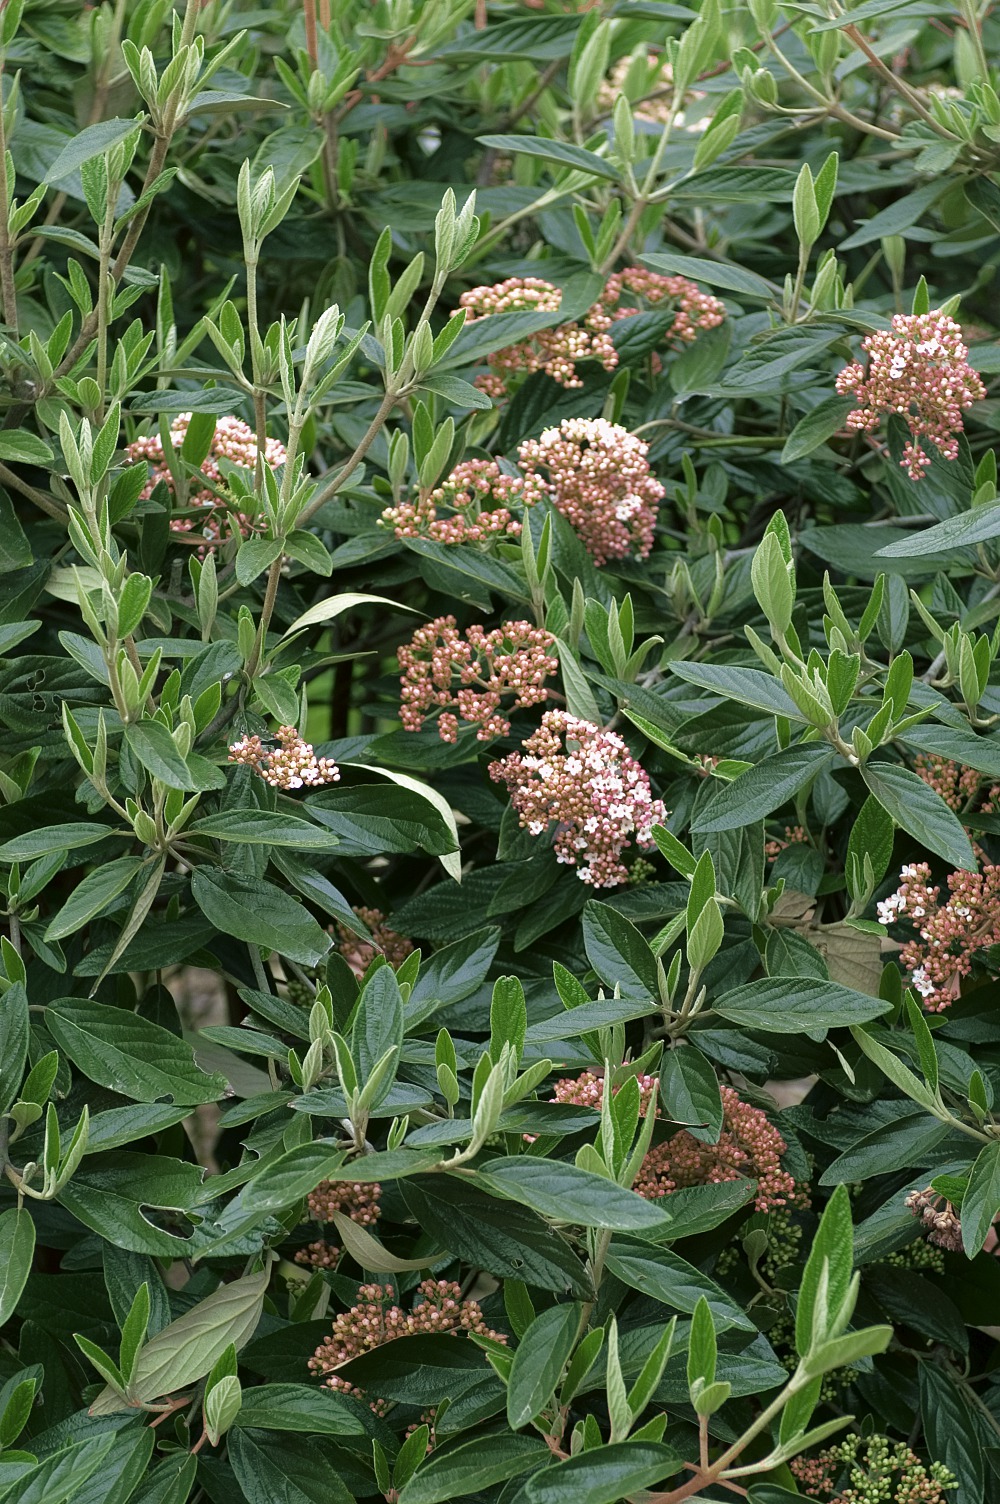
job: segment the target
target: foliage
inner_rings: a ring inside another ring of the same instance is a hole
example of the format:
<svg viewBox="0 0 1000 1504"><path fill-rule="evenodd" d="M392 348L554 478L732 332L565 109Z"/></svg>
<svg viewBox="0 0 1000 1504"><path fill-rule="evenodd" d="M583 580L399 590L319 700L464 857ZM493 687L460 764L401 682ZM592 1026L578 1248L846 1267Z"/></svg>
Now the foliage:
<svg viewBox="0 0 1000 1504"><path fill-rule="evenodd" d="M380 1L8 0L1 6L0 287L4 422L0 435L0 866L7 928L0 954L0 1504L218 1504L487 1501L491 1504L678 1504L688 1496L989 1501L997 1498L998 1076L1000 527L993 280L1000 229L999 23L978 0L830 0ZM192 976L214 991L210 1014L189 1005Z"/></svg>

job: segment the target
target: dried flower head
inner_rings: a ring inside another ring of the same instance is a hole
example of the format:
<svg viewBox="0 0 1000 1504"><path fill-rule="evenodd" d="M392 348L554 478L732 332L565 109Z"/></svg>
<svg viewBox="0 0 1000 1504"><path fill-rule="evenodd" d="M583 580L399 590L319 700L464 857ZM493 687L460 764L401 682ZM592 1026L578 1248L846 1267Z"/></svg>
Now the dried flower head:
<svg viewBox="0 0 1000 1504"><path fill-rule="evenodd" d="M945 1504L946 1491L958 1488L957 1480L942 1463L932 1462L927 1467L906 1443L892 1441L882 1433L866 1437L855 1434L813 1457L800 1456L788 1464L801 1490L812 1498L835 1501L839 1504Z"/></svg>
<svg viewBox="0 0 1000 1504"><path fill-rule="evenodd" d="M408 1311L394 1303L392 1286L373 1284L359 1286L356 1305L335 1318L331 1335L324 1339L308 1362L311 1372L323 1377L324 1386L336 1392L358 1394L358 1390L336 1371L357 1356L401 1337L419 1333L472 1332L506 1343L505 1337L489 1328L477 1301L463 1299L458 1283L428 1279L417 1287L418 1303ZM383 1409L382 1403L376 1400L371 1407L378 1413Z"/></svg>
<svg viewBox="0 0 1000 1504"><path fill-rule="evenodd" d="M508 621L488 633L481 625L471 625L461 634L453 616L437 618L416 631L410 643L399 647L397 655L401 671L401 719L404 729L417 732L428 717L437 713L438 733L443 741L455 742L460 720L478 727L477 738L483 742L508 733L511 725L501 707L509 710L542 704L549 696L544 681L558 671L558 660L553 654L553 635L525 621Z"/></svg>
<svg viewBox="0 0 1000 1504"><path fill-rule="evenodd" d="M890 330L871 333L861 343L869 358L867 370L859 362L847 366L836 377L836 390L842 395L853 393L861 405L847 416L847 428L871 432L878 428L883 415L899 414L909 427L911 437L904 449L901 464L912 479L919 480L932 461L922 446L925 439L935 446L945 459L954 460L958 453L957 435L964 431L962 413L987 394L980 377L967 362L968 350L962 339L961 326L937 309L922 315L894 315Z"/></svg>
<svg viewBox="0 0 1000 1504"><path fill-rule="evenodd" d="M910 974L911 985L922 998L924 1008L930 1012L944 1011L959 996L962 979L970 975L977 955L987 947L1000 943L1000 867L986 864L979 873L956 871L947 876L948 897L942 904L940 887L931 885L931 869L924 861L903 866L897 891L876 906L879 921L889 927L907 922L916 931L903 945L899 957Z"/></svg>
<svg viewBox="0 0 1000 1504"><path fill-rule="evenodd" d="M499 537L518 538L523 524L512 512L512 506L533 506L542 496L541 484L508 474L493 460L472 459L460 462L441 485L427 494L385 510L380 519L380 526L392 527L397 538L425 537L444 544L486 544Z"/></svg>
<svg viewBox="0 0 1000 1504"><path fill-rule="evenodd" d="M376 954L381 954L395 970L413 950L413 944L409 939L396 933L388 926L384 913L378 909L355 905L352 910L371 932L371 941L367 941L339 921L331 929L337 940L337 948L344 957L355 976L361 979Z"/></svg>
<svg viewBox="0 0 1000 1504"><path fill-rule="evenodd" d="M199 468L207 484L189 489L187 506L215 514L200 520L203 536L215 545L237 532L246 538L254 531L255 520L240 511L228 509L218 493L226 489L220 462L224 460L251 471L255 470L259 452L256 435L244 421L231 415L217 419L209 451ZM140 495L147 499L161 480L173 495L174 485L159 433L138 437L126 447L128 463L147 462L151 467L150 478ZM192 417L192 413L181 413L172 421L170 431L171 443L176 452L182 448ZM265 442L264 463L272 469L282 466L287 458L285 446L277 440L269 438ZM182 516L170 519L170 528L178 533L195 530L196 520Z"/></svg>
<svg viewBox="0 0 1000 1504"><path fill-rule="evenodd" d="M287 790L328 785L339 781L340 773L334 761L328 758L316 756L313 746L303 740L295 727L281 726L276 733L277 747L266 747L259 736L245 736L229 747L229 761L246 765L254 769L264 781L274 788Z"/></svg>
<svg viewBox="0 0 1000 1504"><path fill-rule="evenodd" d="M521 827L539 836L555 821L553 846L558 861L576 868L579 879L599 889L627 881L628 871L621 858L634 842L647 850L653 846L652 826L667 819L663 801L653 797L648 775L631 754L620 736L562 711L545 712L540 728L523 743L522 750L490 765L490 778L506 784Z"/></svg>
<svg viewBox="0 0 1000 1504"><path fill-rule="evenodd" d="M963 1248L962 1228L960 1213L946 1198L935 1191L931 1186L923 1190L911 1192L906 1198L905 1205L921 1222L927 1234L928 1242L948 1251L961 1252Z"/></svg>
<svg viewBox="0 0 1000 1504"><path fill-rule="evenodd" d="M624 428L602 419L565 419L558 428L545 429L538 440L527 440L519 447L519 460L527 478L539 476L556 509L569 521L597 565L630 555L640 560L646 558L652 549L658 505L665 493L662 484L650 473L647 444Z"/></svg>
<svg viewBox="0 0 1000 1504"><path fill-rule="evenodd" d="M720 1086L723 1106L723 1127L718 1142L712 1145L696 1139L684 1129L670 1139L652 1148L646 1156L633 1189L648 1199L659 1199L679 1188L752 1178L757 1180L755 1208L763 1213L788 1204L802 1204L808 1193L780 1163L787 1150L787 1142L762 1110L742 1100L732 1086Z"/></svg>

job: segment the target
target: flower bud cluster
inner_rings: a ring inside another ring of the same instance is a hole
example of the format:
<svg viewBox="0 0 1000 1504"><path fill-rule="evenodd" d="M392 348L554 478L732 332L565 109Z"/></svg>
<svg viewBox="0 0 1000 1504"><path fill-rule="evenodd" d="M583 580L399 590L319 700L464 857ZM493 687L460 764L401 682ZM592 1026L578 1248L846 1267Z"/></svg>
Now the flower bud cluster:
<svg viewBox="0 0 1000 1504"><path fill-rule="evenodd" d="M980 794L982 777L976 770L939 755L921 753L914 759L914 771L930 787L956 812L971 809ZM994 802L1000 799L1000 787L992 787L988 792L982 808L989 813Z"/></svg>
<svg viewBox="0 0 1000 1504"><path fill-rule="evenodd" d="M890 330L873 332L865 337L861 347L869 356L867 369L859 363L848 365L836 377L836 389L841 395L854 394L861 405L847 416L847 428L868 433L878 428L883 415L898 414L908 425L911 436L904 449L901 465L912 479L919 480L932 461L922 446L925 440L934 445L945 459L954 460L958 453L957 435L963 431L962 413L987 394L978 373L969 365L960 325L937 309L922 315L894 315Z"/></svg>
<svg viewBox="0 0 1000 1504"><path fill-rule="evenodd" d="M669 302L675 306L675 319L664 335L665 344L691 343L700 331L717 326L725 319L725 304L683 276L662 275L636 266L611 274L600 296L577 323L572 321L537 332L486 357L490 371L475 383L497 401L508 395L510 378L541 370L566 389L578 389L584 384L575 367L584 360L597 360L607 372L617 368L619 357L609 333L614 323L644 310L641 305L621 302L628 293L654 308ZM537 278L510 278L498 284L470 289L459 300L467 312L467 321L512 311L558 312L563 294L554 285Z"/></svg>
<svg viewBox="0 0 1000 1504"><path fill-rule="evenodd" d="M622 737L562 711L545 712L540 728L523 743L522 750L490 765L490 778L506 784L521 826L537 837L555 822L553 845L558 862L575 867L580 880L596 888L611 887L626 881L629 873L621 858L634 842L647 849L653 846L652 826L667 819L663 801L653 796L648 775L631 755Z"/></svg>
<svg viewBox="0 0 1000 1504"><path fill-rule="evenodd" d="M576 389L584 384L576 372L576 363L586 360L598 360L608 372L617 366L618 357L608 333L612 319L597 305L597 316L580 324L571 322L538 331L527 338L493 353L488 358L489 373L478 378L476 384L492 398L501 399L507 395L509 377L541 370L566 389ZM467 322L505 312L525 311L547 313L558 311L562 300L561 290L541 279L512 277L496 285L473 288L461 295L460 303L467 311Z"/></svg>
<svg viewBox="0 0 1000 1504"><path fill-rule="evenodd" d="M786 826L783 837L769 840L765 845L765 855L768 860L773 860L785 849L791 845L808 843L809 839L808 833L802 825Z"/></svg>
<svg viewBox="0 0 1000 1504"><path fill-rule="evenodd" d="M526 440L519 447L519 461L527 479L539 477L554 506L569 521L597 566L631 555L640 560L646 558L652 549L658 506L665 493L663 485L652 475L648 460L648 445L624 428L604 419L565 419L558 428L545 429L538 440Z"/></svg>
<svg viewBox="0 0 1000 1504"><path fill-rule="evenodd" d="M963 1251L962 1225L959 1211L943 1196L930 1187L923 1190L911 1192L906 1198L905 1205L919 1219L926 1232L929 1242L947 1251L958 1252Z"/></svg>
<svg viewBox="0 0 1000 1504"><path fill-rule="evenodd" d="M441 617L418 629L409 643L396 651L401 672L401 719L404 729L418 732L427 718L438 711L437 726L442 741L455 742L460 720L478 726L477 737L482 742L510 732L510 723L500 706L510 710L542 704L550 695L544 681L558 671L558 660L553 654L553 635L525 621L508 621L490 632L475 623L461 635L453 616Z"/></svg>
<svg viewBox="0 0 1000 1504"><path fill-rule="evenodd" d="M877 905L878 921L887 926L910 922L916 931L903 945L899 957L910 974L911 985L919 994L927 1012L942 1012L958 998L963 978L971 974L977 953L1000 942L1000 866L985 864L979 873L956 871L947 876L948 898L941 903L941 887L931 885L931 869L925 862L904 865L897 891Z"/></svg>
<svg viewBox="0 0 1000 1504"><path fill-rule="evenodd" d="M723 1105L723 1129L717 1144L704 1144L684 1129L647 1152L633 1189L648 1200L660 1199L678 1188L750 1178L758 1180L756 1210L767 1213L790 1204L805 1205L808 1193L780 1163L788 1144L763 1111L742 1100L732 1086L720 1086ZM555 1082L554 1101L593 1108L599 1112L603 1103L604 1079L591 1071ZM659 1080L657 1076L639 1075L640 1115L645 1116L651 1103L658 1118L661 1111L657 1099ZM788 1238L798 1246L789 1222Z"/></svg>
<svg viewBox="0 0 1000 1504"><path fill-rule="evenodd" d="M255 470L259 453L256 435L244 421L233 416L218 418L208 454L200 466L200 473L210 484L189 492L188 506L214 511L222 506L218 493L225 485L219 461L225 460L250 471ZM173 494L174 486L159 434L150 434L138 438L125 448L128 463L146 462L152 467L148 483L140 494L146 500L161 480ZM214 544L224 541L236 531L245 538L254 531L254 519L239 512L227 512L226 517L212 516L204 520L201 530L205 538ZM192 417L192 413L181 413L172 421L170 432L172 445L176 451L183 445ZM265 445L264 461L272 469L282 466L287 458L285 446L277 440L268 438ZM196 527L192 518L171 518L170 527L175 532L189 532Z"/></svg>
<svg viewBox="0 0 1000 1504"><path fill-rule="evenodd" d="M943 1464L935 1461L926 1466L905 1442L892 1442L885 1434L877 1433L864 1438L857 1433L813 1457L801 1456L792 1460L789 1466L802 1492L815 1499L835 1500L837 1504L944 1504L946 1492L958 1487L957 1480Z"/></svg>
<svg viewBox="0 0 1000 1504"><path fill-rule="evenodd" d="M543 494L541 483L503 472L495 460L471 459L458 464L441 486L427 494L386 509L380 519L380 526L392 527L397 538L424 537L447 545L487 543L498 537L518 538L523 525L510 508L515 505L523 507L534 505Z"/></svg>
<svg viewBox="0 0 1000 1504"><path fill-rule="evenodd" d="M332 759L316 756L313 746L302 739L295 727L281 726L276 733L277 747L266 747L259 736L246 736L229 747L229 762L250 766L271 787L287 790L328 785L340 780L339 768Z"/></svg>
<svg viewBox="0 0 1000 1504"><path fill-rule="evenodd" d="M335 1212L346 1216L363 1226L370 1227L376 1223L380 1215L381 1186L377 1183L353 1183L322 1181L308 1196L309 1219L324 1223L331 1222ZM320 1239L295 1252L295 1262L317 1269L335 1269L342 1253L340 1247Z"/></svg>
<svg viewBox="0 0 1000 1504"><path fill-rule="evenodd" d="M685 1129L649 1151L633 1188L647 1199L658 1199L680 1188L752 1178L757 1180L755 1208L763 1213L790 1204L803 1204L807 1192L780 1163L788 1144L762 1110L742 1100L732 1086L720 1086L724 1112L723 1127L717 1144L702 1143Z"/></svg>
<svg viewBox="0 0 1000 1504"><path fill-rule="evenodd" d="M419 1303L407 1311L394 1302L394 1287L375 1284L358 1286L356 1305L335 1318L331 1335L324 1339L308 1362L309 1369L324 1379L324 1386L336 1392L358 1395L359 1390L336 1372L339 1368L364 1353L401 1337L422 1333L457 1332L477 1333L505 1344L505 1337L487 1326L479 1302L463 1299L460 1286L453 1282L427 1279L418 1286ZM371 1406L378 1414L383 1407L382 1402L376 1401Z"/></svg>
<svg viewBox="0 0 1000 1504"><path fill-rule="evenodd" d="M337 940L337 948L357 978L362 978L375 955L380 953L395 970L414 949L412 941L388 928L385 914L379 909L355 905L352 910L371 932L372 940L367 941L339 921L329 928Z"/></svg>

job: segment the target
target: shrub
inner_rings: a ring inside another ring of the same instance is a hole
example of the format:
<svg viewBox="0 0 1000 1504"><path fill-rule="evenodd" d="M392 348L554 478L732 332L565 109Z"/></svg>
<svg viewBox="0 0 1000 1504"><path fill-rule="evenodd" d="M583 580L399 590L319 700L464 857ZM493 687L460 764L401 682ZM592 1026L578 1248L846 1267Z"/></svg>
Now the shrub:
<svg viewBox="0 0 1000 1504"><path fill-rule="evenodd" d="M997 1496L997 1028L1000 534L992 379L1000 368L991 286L1000 219L995 17L969 0L806 5L344 0L120 0L99 4L2 4L0 279L5 387L0 445L0 864L0 1504L312 1504L381 1498L401 1504L677 1504L693 1496L985 1504Z"/></svg>

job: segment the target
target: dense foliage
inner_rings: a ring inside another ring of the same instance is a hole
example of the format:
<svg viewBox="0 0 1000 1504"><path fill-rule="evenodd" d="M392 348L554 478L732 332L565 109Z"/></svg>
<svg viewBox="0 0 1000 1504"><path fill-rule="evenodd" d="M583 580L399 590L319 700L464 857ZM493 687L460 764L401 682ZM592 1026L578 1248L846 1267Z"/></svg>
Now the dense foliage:
<svg viewBox="0 0 1000 1504"><path fill-rule="evenodd" d="M1000 256L1000 24L986 0L524 0L3 0L0 207L0 723L0 1504L338 1504L380 1498L400 1504L679 1504L682 1499L985 1504L1000 1492L1000 1272L994 1250L1000 1201L1000 734L995 267Z"/></svg>

